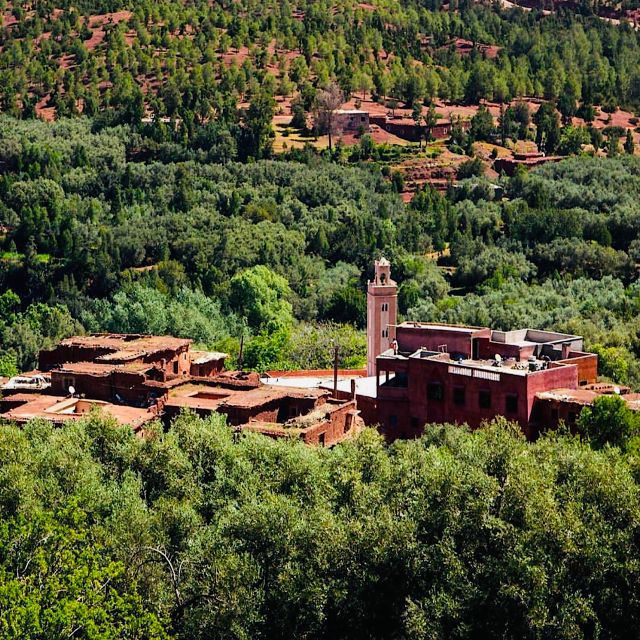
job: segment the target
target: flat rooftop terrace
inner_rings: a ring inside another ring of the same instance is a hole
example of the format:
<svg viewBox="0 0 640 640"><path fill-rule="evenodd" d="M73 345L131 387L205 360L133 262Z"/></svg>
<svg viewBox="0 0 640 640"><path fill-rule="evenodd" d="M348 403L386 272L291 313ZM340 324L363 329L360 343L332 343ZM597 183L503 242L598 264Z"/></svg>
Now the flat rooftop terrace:
<svg viewBox="0 0 640 640"><path fill-rule="evenodd" d="M103 362L86 362L66 363L53 370L54 373L85 375L104 377L119 371L133 373L142 373L148 371L153 368L150 364L139 363L107 364Z"/></svg>
<svg viewBox="0 0 640 640"><path fill-rule="evenodd" d="M34 419L41 418L59 424L79 419L85 416L93 409L97 408L113 418L120 424L130 426L136 431L146 423L156 418L157 414L152 410L120 405L116 405L99 400L72 398L65 396L22 394L14 394L16 395L4 397L7 402L21 402L21 404L0 415L0 418L22 424Z"/></svg>
<svg viewBox="0 0 640 640"><path fill-rule="evenodd" d="M59 346L69 347L92 348L109 349L115 353L120 352L120 354L135 352L142 354L154 353L167 350L177 350L189 346L193 341L189 339L178 338L171 336L158 336L138 334L91 334L83 336L74 336L60 341Z"/></svg>
<svg viewBox="0 0 640 640"><path fill-rule="evenodd" d="M487 331L488 327L483 327L467 325L452 325L441 323L431 323L407 321L397 325L397 328L406 329L411 329L441 331L464 333L474 333L480 331Z"/></svg>
<svg viewBox="0 0 640 640"><path fill-rule="evenodd" d="M398 360L403 361L416 360L436 362L460 369L490 371L497 374L502 373L519 376L525 376L549 369L547 361L540 359L534 360L538 367L531 371L529 361L522 361L512 358L500 359L499 364L493 359L452 359L449 354L419 349L412 353L403 352L395 353L390 349L377 356L381 360ZM553 361L553 368L572 366L570 361ZM457 374L458 371L451 371Z"/></svg>
<svg viewBox="0 0 640 640"><path fill-rule="evenodd" d="M224 407L231 407L239 409L249 409L263 406L272 402L291 398L316 400L327 396L330 392L317 388L312 388L271 385L265 385L251 389L229 389L207 385L187 384L171 390L165 406L197 409L214 410Z"/></svg>

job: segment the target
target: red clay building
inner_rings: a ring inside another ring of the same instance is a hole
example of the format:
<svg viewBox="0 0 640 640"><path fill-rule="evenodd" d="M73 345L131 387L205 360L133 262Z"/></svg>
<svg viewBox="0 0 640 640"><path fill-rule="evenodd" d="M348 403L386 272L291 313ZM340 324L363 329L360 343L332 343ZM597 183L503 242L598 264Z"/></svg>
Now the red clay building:
<svg viewBox="0 0 640 640"><path fill-rule="evenodd" d="M546 156L538 151L533 153L517 153L512 157L500 158L496 158L493 165L494 170L501 174L503 171L506 176L513 176L518 168L522 166L528 169L536 167L549 162L558 162L566 158L562 156Z"/></svg>
<svg viewBox="0 0 640 640"><path fill-rule="evenodd" d="M329 391L322 389L305 389L281 386L262 385L259 380L253 389L237 389L230 377L223 387L211 382L185 385L172 389L164 406L165 421L170 421L183 409L189 409L204 417L215 413L226 414L228 423L240 431L247 430L258 432L273 438L290 437L298 438L307 444L332 446L354 435L364 426L354 398L342 400L334 399Z"/></svg>
<svg viewBox="0 0 640 640"><path fill-rule="evenodd" d="M363 132L365 133L369 131L369 123L370 119L369 112L355 109L337 109L333 115L333 127L337 133L358 133Z"/></svg>
<svg viewBox="0 0 640 640"><path fill-rule="evenodd" d="M93 409L97 408L116 420L119 424L129 426L137 433L141 433L145 424L157 418L158 414L156 407L144 408L117 405L99 400L45 394L19 393L0 398L0 418L19 424L23 424L37 418L44 419L57 425L61 425L74 420L80 419Z"/></svg>
<svg viewBox="0 0 640 640"><path fill-rule="evenodd" d="M52 392L63 395L73 388L77 394L83 394L99 400L137 406L150 406L165 394L166 390L190 377L208 378L217 375L223 370L226 353L190 351L191 340L165 336L151 336L135 334L92 334L85 336L77 336L61 341L54 349L41 351L39 357L39 368L50 373Z"/></svg>
<svg viewBox="0 0 640 640"><path fill-rule="evenodd" d="M391 347L386 349L378 338L381 326L387 326L381 317L375 296L369 295L369 334L376 332L376 341L369 340L369 363L375 358L376 384L376 409L381 430L389 440L420 436L426 423L468 423L472 428L498 415L503 415L519 423L527 437L535 438L540 429L547 426L536 406L539 394L557 389L578 389L597 382L597 355L583 352L582 337L553 332L528 329L504 332L487 328L408 322L395 326L389 325L385 333L391 341ZM394 303L393 291L387 289L386 296ZM395 316L395 308L387 312ZM392 282L386 271L387 282Z"/></svg>
<svg viewBox="0 0 640 640"><path fill-rule="evenodd" d="M435 140L441 140L449 138L455 123L448 119L440 120L434 125L429 127L425 124L418 124L411 118L398 116L394 117L388 115L376 114L370 116L370 123L378 126L385 131L396 136L412 142L417 142L430 137ZM463 131L467 131L471 123L467 120L460 120L459 123Z"/></svg>
<svg viewBox="0 0 640 640"><path fill-rule="evenodd" d="M40 353L40 367L48 373L41 393L34 393L29 384L22 384L29 392L15 393L0 399L0 414L3 418L20 423L39 417L60 424L79 418L97 406L123 424L131 424L138 432L150 419L163 418L167 424L182 408L191 409L203 417L214 412L226 415L228 423L237 430L257 431L271 437L296 437L309 444L330 446L356 434L363 425L353 397L341 400L332 398L330 391L314 389L304 391L262 384L257 373L222 372L226 353L190 351L191 341L168 336L114 335L75 336L63 341L54 348ZM44 378L39 370L32 375Z"/></svg>

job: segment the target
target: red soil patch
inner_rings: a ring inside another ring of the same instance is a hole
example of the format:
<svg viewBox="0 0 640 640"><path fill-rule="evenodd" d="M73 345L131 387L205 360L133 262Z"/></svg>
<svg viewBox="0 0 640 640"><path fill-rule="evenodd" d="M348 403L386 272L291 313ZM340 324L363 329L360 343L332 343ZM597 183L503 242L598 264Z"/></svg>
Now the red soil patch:
<svg viewBox="0 0 640 640"><path fill-rule="evenodd" d="M49 101L49 97L48 96L41 99L36 105L35 110L37 117L45 121L50 122L54 121L56 116L55 112L55 108L47 106Z"/></svg>
<svg viewBox="0 0 640 640"><path fill-rule="evenodd" d="M15 16L10 12L5 12L3 15L3 26L7 28L14 26L18 22Z"/></svg>
<svg viewBox="0 0 640 640"><path fill-rule="evenodd" d="M244 61L249 57L249 50L245 45L239 49L231 49L222 55L221 58L225 65L230 66L235 62L236 66L241 66Z"/></svg>
<svg viewBox="0 0 640 640"><path fill-rule="evenodd" d="M121 22L130 20L133 14L129 11L121 11L117 12L114 12L102 14L96 14L89 17L89 28L95 28L109 23L114 24L118 24Z"/></svg>
<svg viewBox="0 0 640 640"><path fill-rule="evenodd" d="M105 36L105 31L101 28L97 28L92 31L92 37L83 43L87 50L92 51L96 49L104 40Z"/></svg>
<svg viewBox="0 0 640 640"><path fill-rule="evenodd" d="M131 18L133 14L129 11L122 11L109 13L93 15L89 17L88 25L92 32L91 38L84 43L85 47L90 51L95 50L104 40L106 34L104 26L108 24L118 24L121 22L128 22ZM135 31L134 34L128 42L129 46L135 38Z"/></svg>

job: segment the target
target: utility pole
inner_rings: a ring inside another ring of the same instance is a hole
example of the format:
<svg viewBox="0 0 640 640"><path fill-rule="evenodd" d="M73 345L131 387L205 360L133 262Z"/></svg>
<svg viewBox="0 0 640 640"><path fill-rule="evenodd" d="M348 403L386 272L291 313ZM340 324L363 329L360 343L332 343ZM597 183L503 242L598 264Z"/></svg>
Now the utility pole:
<svg viewBox="0 0 640 640"><path fill-rule="evenodd" d="M238 359L238 370L241 371L243 370L243 361L244 339L244 327L243 327L240 339L240 345Z"/></svg>
<svg viewBox="0 0 640 640"><path fill-rule="evenodd" d="M333 396L336 400L338 396L337 393L338 369L338 361L339 349L336 344L334 347L334 365L333 388Z"/></svg>

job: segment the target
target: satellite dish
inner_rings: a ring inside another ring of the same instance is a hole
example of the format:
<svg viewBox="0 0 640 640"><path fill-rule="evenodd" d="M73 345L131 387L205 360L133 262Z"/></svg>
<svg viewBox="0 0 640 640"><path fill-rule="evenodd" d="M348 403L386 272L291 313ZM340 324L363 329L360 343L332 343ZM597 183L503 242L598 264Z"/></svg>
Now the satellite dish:
<svg viewBox="0 0 640 640"><path fill-rule="evenodd" d="M74 386L70 385L68 389L69 394L72 396L74 395L76 391Z"/></svg>
<svg viewBox="0 0 640 640"><path fill-rule="evenodd" d="M500 354L495 354L495 361L497 362L501 362L502 360L502 358Z"/></svg>
<svg viewBox="0 0 640 640"><path fill-rule="evenodd" d="M619 387L617 386L615 386L613 390L615 395L620 395L621 391Z"/></svg>

